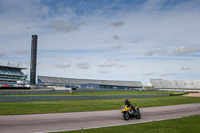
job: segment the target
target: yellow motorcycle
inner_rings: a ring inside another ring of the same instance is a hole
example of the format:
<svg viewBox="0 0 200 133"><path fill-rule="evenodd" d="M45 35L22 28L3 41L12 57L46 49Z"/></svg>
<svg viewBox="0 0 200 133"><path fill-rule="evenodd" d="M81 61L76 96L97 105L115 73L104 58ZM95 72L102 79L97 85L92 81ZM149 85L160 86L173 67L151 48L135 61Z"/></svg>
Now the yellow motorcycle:
<svg viewBox="0 0 200 133"><path fill-rule="evenodd" d="M132 108L127 106L128 105L123 105L122 110L124 120L129 120L129 118L133 118L140 119L141 117L140 111L138 106L134 106L135 110L134 112Z"/></svg>

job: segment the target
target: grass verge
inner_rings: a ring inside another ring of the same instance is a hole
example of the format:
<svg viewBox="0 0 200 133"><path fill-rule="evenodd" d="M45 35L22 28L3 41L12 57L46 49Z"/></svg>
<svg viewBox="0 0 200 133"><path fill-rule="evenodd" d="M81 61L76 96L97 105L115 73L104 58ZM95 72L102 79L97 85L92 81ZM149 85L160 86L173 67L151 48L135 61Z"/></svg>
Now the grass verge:
<svg viewBox="0 0 200 133"><path fill-rule="evenodd" d="M138 133L198 133L199 131L200 115L194 115L196 116L192 116L174 119L159 121L148 122L146 123L134 124L119 126L110 127L91 129L86 129L73 131L57 132L60 133L133 133L131 132Z"/></svg>
<svg viewBox="0 0 200 133"><path fill-rule="evenodd" d="M90 95L94 96L99 95L146 95L150 94L148 95L155 94L181 94L181 92L169 92L153 91L105 91L101 92L92 92L76 93L66 93L50 94L31 94L15 95L12 96L16 96L24 96L22 95L27 96L78 96L82 95L80 96L85 95L90 96ZM7 95L3 95L1 96L5 96ZM9 96L11 96L10 94Z"/></svg>
<svg viewBox="0 0 200 133"><path fill-rule="evenodd" d="M120 109L124 103L124 99L101 99L99 100L77 100L59 101L55 101L27 102L22 102L4 103L0 103L0 115L7 115L26 114L30 114L49 113L53 113L72 112L93 111L105 110L109 110ZM195 103L200 102L200 97L193 97L173 96L167 96L169 97L165 97L145 98L131 98L129 99L132 104L137 105L140 107L152 107L157 106L174 105L178 104Z"/></svg>

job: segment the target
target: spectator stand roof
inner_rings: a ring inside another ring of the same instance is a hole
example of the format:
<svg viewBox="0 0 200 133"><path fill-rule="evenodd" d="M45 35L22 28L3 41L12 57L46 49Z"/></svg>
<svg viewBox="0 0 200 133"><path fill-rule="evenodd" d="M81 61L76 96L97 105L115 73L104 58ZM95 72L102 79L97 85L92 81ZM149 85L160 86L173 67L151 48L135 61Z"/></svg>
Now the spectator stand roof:
<svg viewBox="0 0 200 133"><path fill-rule="evenodd" d="M200 89L200 80L170 80L156 79L152 79L150 80L151 82L153 87L157 89Z"/></svg>
<svg viewBox="0 0 200 133"><path fill-rule="evenodd" d="M124 86L137 87L141 87L143 86L141 82L139 81L123 81L107 80L101 80L87 79L83 79L67 78L54 77L42 76L38 76L38 83L40 83L46 85L63 85L70 84L74 85L89 84L87 83L94 84L104 85L119 86Z"/></svg>

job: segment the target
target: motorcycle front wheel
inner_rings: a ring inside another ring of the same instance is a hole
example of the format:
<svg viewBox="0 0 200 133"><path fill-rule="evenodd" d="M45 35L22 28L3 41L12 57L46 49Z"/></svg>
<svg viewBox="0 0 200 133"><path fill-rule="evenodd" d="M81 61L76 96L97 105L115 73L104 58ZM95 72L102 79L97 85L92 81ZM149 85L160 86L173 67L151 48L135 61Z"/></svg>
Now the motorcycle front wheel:
<svg viewBox="0 0 200 133"><path fill-rule="evenodd" d="M136 117L136 119L140 119L141 117L141 115L139 111L138 114Z"/></svg>
<svg viewBox="0 0 200 133"><path fill-rule="evenodd" d="M123 116L124 120L129 120L130 117L128 113L127 112L123 112Z"/></svg>

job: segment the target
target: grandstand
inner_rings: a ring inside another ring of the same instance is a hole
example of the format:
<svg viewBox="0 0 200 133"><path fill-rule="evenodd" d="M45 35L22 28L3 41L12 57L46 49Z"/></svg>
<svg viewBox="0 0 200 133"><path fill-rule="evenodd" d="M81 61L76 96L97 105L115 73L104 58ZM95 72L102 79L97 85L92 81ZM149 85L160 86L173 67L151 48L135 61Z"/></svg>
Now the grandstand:
<svg viewBox="0 0 200 133"><path fill-rule="evenodd" d="M142 84L140 81L120 81L106 80L102 80L86 79L82 79L68 78L52 77L42 76L38 76L38 85L47 86L71 86L79 88L88 88L105 89L135 89L142 88L143 85Z"/></svg>
<svg viewBox="0 0 200 133"><path fill-rule="evenodd" d="M192 89L197 90L195 89L200 89L200 80L171 80L155 79L150 79L151 82L153 87L156 89L190 89L190 90Z"/></svg>
<svg viewBox="0 0 200 133"><path fill-rule="evenodd" d="M6 85L6 86L11 85L11 86L16 85L24 85L25 83L26 81L27 83L27 75L24 75L22 72L23 69L27 69L25 68L14 67L8 66L1 66L0 64L0 84L1 86Z"/></svg>

